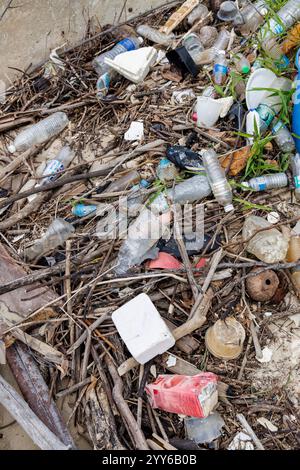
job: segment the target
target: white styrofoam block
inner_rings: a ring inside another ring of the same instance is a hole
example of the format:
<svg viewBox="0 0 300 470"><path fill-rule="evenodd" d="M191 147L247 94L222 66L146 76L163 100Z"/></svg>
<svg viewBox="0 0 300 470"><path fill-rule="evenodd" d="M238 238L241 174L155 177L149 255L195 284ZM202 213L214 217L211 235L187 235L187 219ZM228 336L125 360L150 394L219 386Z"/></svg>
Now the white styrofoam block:
<svg viewBox="0 0 300 470"><path fill-rule="evenodd" d="M142 293L115 311L112 315L112 319L121 337L132 355L140 364L144 364L156 356L165 352L175 344L175 340L170 331L161 317L155 306L147 294Z"/></svg>
<svg viewBox="0 0 300 470"><path fill-rule="evenodd" d="M155 48L151 47L145 47L123 53L118 55L113 59L105 58L105 63L115 70L121 75L135 83L139 83L143 81L149 72L151 67L155 62L157 58L157 52Z"/></svg>

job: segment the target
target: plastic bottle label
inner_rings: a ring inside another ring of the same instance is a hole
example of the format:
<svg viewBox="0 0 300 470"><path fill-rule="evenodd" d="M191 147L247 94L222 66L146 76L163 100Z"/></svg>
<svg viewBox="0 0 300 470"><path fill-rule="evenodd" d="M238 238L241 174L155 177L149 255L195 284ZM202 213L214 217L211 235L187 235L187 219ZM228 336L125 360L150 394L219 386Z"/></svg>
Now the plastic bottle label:
<svg viewBox="0 0 300 470"><path fill-rule="evenodd" d="M128 38L124 38L126 39L121 40L118 44L123 46L127 51L135 50L136 48L136 47L133 41Z"/></svg>
<svg viewBox="0 0 300 470"><path fill-rule="evenodd" d="M259 183L258 188L259 186L259 191L263 191L266 190L267 186L266 183Z"/></svg>
<svg viewBox="0 0 300 470"><path fill-rule="evenodd" d="M274 126L272 129L272 133L275 134L279 131L279 130L284 129L287 127L283 125L282 121L278 121Z"/></svg>
<svg viewBox="0 0 300 470"><path fill-rule="evenodd" d="M268 106L264 104L260 104L257 109L257 111L259 115L261 120L262 120L266 127L268 127L274 118L275 114L273 110Z"/></svg>
<svg viewBox="0 0 300 470"><path fill-rule="evenodd" d="M92 213L96 211L97 207L94 205L87 205L79 204L75 206L72 211L73 215L77 216L78 217L83 217Z"/></svg>
<svg viewBox="0 0 300 470"><path fill-rule="evenodd" d="M214 67L214 74L219 74L226 75L228 70L228 67L220 64L215 64Z"/></svg>
<svg viewBox="0 0 300 470"><path fill-rule="evenodd" d="M63 163L57 160L51 160L46 167L45 172L44 170L44 175L50 175L46 177L47 181L52 181L58 175L56 174L64 170L64 166Z"/></svg>
<svg viewBox="0 0 300 470"><path fill-rule="evenodd" d="M295 176L294 179L295 187L296 189L300 188L300 176Z"/></svg>
<svg viewBox="0 0 300 470"><path fill-rule="evenodd" d="M282 33L284 29L282 25L278 23L276 23L270 27L271 31L278 35Z"/></svg>

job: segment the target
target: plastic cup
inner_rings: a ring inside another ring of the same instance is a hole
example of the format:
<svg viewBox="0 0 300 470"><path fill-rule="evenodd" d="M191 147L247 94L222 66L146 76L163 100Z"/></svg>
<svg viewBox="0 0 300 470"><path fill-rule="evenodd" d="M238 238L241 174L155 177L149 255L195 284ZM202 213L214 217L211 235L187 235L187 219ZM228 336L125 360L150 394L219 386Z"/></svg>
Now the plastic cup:
<svg viewBox="0 0 300 470"><path fill-rule="evenodd" d="M217 17L222 21L230 22L234 20L238 12L237 8L234 2L232 1L224 1L220 6L220 8L217 14Z"/></svg>
<svg viewBox="0 0 300 470"><path fill-rule="evenodd" d="M212 355L220 359L228 360L237 358L241 354L245 337L245 331L242 325L233 317L229 317L224 320L219 320L211 327L207 330L205 338L206 347Z"/></svg>
<svg viewBox="0 0 300 470"><path fill-rule="evenodd" d="M245 95L246 95L246 102L248 110L253 110L257 108L263 101L266 97L270 95L270 91L265 90L269 88L273 88L273 83L277 78L275 74L271 70L263 68L259 68L252 73L249 78L247 83Z"/></svg>
<svg viewBox="0 0 300 470"><path fill-rule="evenodd" d="M197 124L200 128L201 126L206 127L213 127L217 122L220 116L222 109L223 105L218 101L220 100L215 100L209 97L201 96L197 98L196 113L197 111Z"/></svg>

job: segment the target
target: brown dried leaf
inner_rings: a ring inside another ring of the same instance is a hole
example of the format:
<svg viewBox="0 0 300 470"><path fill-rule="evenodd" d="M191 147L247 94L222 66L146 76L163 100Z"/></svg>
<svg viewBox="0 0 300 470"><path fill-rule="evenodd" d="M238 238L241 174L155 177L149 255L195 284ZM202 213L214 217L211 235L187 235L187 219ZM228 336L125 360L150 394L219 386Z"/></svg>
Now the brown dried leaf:
<svg viewBox="0 0 300 470"><path fill-rule="evenodd" d="M247 146L242 148L228 154L227 154L221 158L221 164L224 169L226 169L230 163L230 169L229 173L231 176L235 176L238 174L246 167L247 161L249 159L251 152L251 146Z"/></svg>

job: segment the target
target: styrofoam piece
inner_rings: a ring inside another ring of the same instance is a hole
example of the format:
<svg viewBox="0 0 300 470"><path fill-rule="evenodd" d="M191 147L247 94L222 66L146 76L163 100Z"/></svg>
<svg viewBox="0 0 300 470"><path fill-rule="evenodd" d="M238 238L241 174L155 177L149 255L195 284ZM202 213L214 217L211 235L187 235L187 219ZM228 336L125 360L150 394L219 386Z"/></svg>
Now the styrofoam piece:
<svg viewBox="0 0 300 470"><path fill-rule="evenodd" d="M270 212L267 216L267 219L269 223L274 224L278 223L280 220L280 216L277 211L276 213L274 210L274 212Z"/></svg>
<svg viewBox="0 0 300 470"><path fill-rule="evenodd" d="M250 436L244 432L239 432L239 433L235 435L235 436L228 447L227 446L227 450L254 450L254 446L252 442L252 440Z"/></svg>
<svg viewBox="0 0 300 470"><path fill-rule="evenodd" d="M260 358L256 356L257 361L259 361L261 363L267 363L271 361L273 354L273 350L266 346L262 350L262 357Z"/></svg>
<svg viewBox="0 0 300 470"><path fill-rule="evenodd" d="M258 111L249 111L246 117L246 133L252 136L255 132L255 120L258 132L260 132L260 118L258 113L256 112ZM254 140L254 138L253 137L248 137L247 139L249 144L252 144Z"/></svg>
<svg viewBox="0 0 300 470"><path fill-rule="evenodd" d="M257 419L257 422L260 424L265 428L272 432L276 432L278 431L278 427L276 426L270 421L264 417L261 417Z"/></svg>
<svg viewBox="0 0 300 470"><path fill-rule="evenodd" d="M156 62L157 56L157 52L155 48L151 47L144 47L138 49L126 52L118 55L112 60L108 58L105 58L105 63L115 70L121 75L135 83L139 83L143 81L149 72L152 65Z"/></svg>
<svg viewBox="0 0 300 470"><path fill-rule="evenodd" d="M144 126L143 122L139 121L133 121L130 126L127 132L125 133L124 138L125 140L130 141L142 140L144 136Z"/></svg>
<svg viewBox="0 0 300 470"><path fill-rule="evenodd" d="M175 340L153 303L148 295L142 293L112 313L112 319L121 337L132 355L140 364L144 364L156 356L165 352L175 344Z"/></svg>
<svg viewBox="0 0 300 470"><path fill-rule="evenodd" d="M248 110L253 110L257 108L270 93L269 91L265 90L253 90L259 88L272 88L272 84L277 77L271 70L263 68L259 68L252 73L249 78L246 87L245 98L246 96L246 103Z"/></svg>

